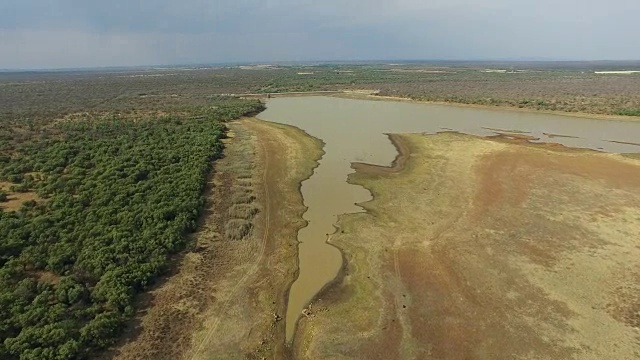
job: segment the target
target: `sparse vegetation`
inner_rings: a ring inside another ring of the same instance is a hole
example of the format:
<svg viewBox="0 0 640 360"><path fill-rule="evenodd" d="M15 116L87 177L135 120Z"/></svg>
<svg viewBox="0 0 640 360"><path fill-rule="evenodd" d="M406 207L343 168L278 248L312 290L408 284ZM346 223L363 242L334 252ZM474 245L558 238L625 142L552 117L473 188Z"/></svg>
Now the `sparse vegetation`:
<svg viewBox="0 0 640 360"><path fill-rule="evenodd" d="M225 234L228 239L236 240L240 240L246 238L250 234L253 227L249 221L242 219L230 219L226 225Z"/></svg>
<svg viewBox="0 0 640 360"><path fill-rule="evenodd" d="M237 181L238 185L242 187L245 187L250 188L253 186L253 182L251 178L243 177L245 178L238 178Z"/></svg>
<svg viewBox="0 0 640 360"><path fill-rule="evenodd" d="M242 180L250 181L253 175L252 174L251 170L247 169L240 169L234 172L235 176L236 174L237 179Z"/></svg>
<svg viewBox="0 0 640 360"><path fill-rule="evenodd" d="M238 191L233 194L232 193L231 199L232 203L237 204L249 204L253 202L256 198L254 195L247 191L243 191L239 190Z"/></svg>
<svg viewBox="0 0 640 360"><path fill-rule="evenodd" d="M252 219L259 211L257 207L253 204L235 204L230 207L229 212L229 217L234 218L248 220Z"/></svg>
<svg viewBox="0 0 640 360"><path fill-rule="evenodd" d="M233 176L233 192L230 198L231 204L228 210L228 215L229 219L225 225L225 234L228 239L235 240L239 240L244 239L251 234L253 227L252 221L259 211L255 203L256 199L253 187L253 174L254 168L252 163L253 159L246 156L254 151L252 148L253 144L248 137L246 131L236 134L236 144L228 155L237 160L228 168Z"/></svg>

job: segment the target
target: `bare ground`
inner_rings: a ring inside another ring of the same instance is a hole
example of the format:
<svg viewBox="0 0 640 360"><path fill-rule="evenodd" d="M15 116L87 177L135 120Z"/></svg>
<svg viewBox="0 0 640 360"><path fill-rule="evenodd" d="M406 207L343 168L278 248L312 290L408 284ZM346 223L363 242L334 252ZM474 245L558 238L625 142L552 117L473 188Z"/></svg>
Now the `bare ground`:
<svg viewBox="0 0 640 360"><path fill-rule="evenodd" d="M0 209L4 209L6 211L17 211L21 209L22 205L26 202L33 200L34 201L39 201L41 200L37 194L33 192L14 192L10 191L11 186L15 184L4 182L0 182L0 191L6 193L7 195L6 201L0 202Z"/></svg>
<svg viewBox="0 0 640 360"><path fill-rule="evenodd" d="M207 193L207 207L198 231L194 236L194 247L184 255L174 272L143 301L144 313L139 317L137 326L131 329L128 339L110 354L116 359L185 359L282 358L286 353L283 315L286 311L287 292L296 275L297 267L297 231L305 225L301 216L305 209L299 189L300 182L310 176L321 155L321 143L294 128L250 119L230 123L231 137L227 144L224 158L216 162L216 169Z"/></svg>
<svg viewBox="0 0 640 360"><path fill-rule="evenodd" d="M332 242L343 250L346 262L340 278L313 301L311 317L301 319L293 347L297 359L640 359L640 161L632 157L575 150L547 144L530 144L524 139L500 137L489 139L444 132L435 136L403 135L392 137L402 155L391 169L358 164L349 181L369 188L376 198L364 205L368 213L342 216Z"/></svg>

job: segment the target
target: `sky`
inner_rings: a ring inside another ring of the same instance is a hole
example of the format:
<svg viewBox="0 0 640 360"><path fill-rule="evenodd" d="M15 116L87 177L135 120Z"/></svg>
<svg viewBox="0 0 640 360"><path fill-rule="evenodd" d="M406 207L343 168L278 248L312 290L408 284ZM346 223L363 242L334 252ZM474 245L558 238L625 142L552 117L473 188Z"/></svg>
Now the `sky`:
<svg viewBox="0 0 640 360"><path fill-rule="evenodd" d="M26 69L187 64L207 64L237 62L264 63L284 61L357 60L522 60L537 59L562 60L640 60L640 0L630 0L341 0L152 0L0 0L0 69Z"/></svg>

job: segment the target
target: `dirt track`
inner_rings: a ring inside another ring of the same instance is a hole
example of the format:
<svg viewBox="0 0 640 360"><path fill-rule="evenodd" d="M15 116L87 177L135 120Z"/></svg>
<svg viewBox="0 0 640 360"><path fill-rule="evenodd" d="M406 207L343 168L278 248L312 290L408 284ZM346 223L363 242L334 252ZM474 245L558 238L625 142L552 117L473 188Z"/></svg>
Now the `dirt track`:
<svg viewBox="0 0 640 360"><path fill-rule="evenodd" d="M216 171L207 194L208 207L195 236L195 247L183 257L174 273L146 299L147 312L141 316L137 329L132 330L127 342L114 351L114 357L120 359L282 358L285 353L285 330L283 318L285 313L288 290L296 275L297 263L297 230L305 225L301 216L305 209L299 189L300 182L310 176L321 155L321 144L295 128L262 122L254 119L245 119L230 125L234 137L229 140L224 158L216 162ZM230 240L225 234L225 225L229 220L229 209L234 206L233 194L239 191L250 193L259 209L258 215L253 219L253 230L251 235L241 240Z"/></svg>
<svg viewBox="0 0 640 360"><path fill-rule="evenodd" d="M338 284L321 294L313 304L313 316L300 322L295 342L296 359L346 358L365 359L635 359L640 358L640 161L616 155L566 149L560 146L531 144L521 139L485 139L448 132L432 136L404 135L392 137L403 156L392 169L356 164L357 173L349 179L370 189L376 198L364 205L368 213L342 216L332 242L343 250L347 263Z"/></svg>

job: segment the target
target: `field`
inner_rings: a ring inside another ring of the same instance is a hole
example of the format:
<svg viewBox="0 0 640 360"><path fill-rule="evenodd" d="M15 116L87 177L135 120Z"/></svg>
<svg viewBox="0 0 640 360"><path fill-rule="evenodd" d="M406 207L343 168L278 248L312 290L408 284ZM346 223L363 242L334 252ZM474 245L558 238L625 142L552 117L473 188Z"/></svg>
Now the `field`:
<svg viewBox="0 0 640 360"><path fill-rule="evenodd" d="M640 353L639 324L640 228L640 162L625 157L504 138L487 139L454 133L442 133L434 136L412 135L391 136L401 154L391 169L356 163L349 181L370 188L375 199L362 205L368 213L342 215L330 242L343 250L346 262L338 283L317 296L312 305L313 316L303 317L294 343L296 359L349 358L386 359L502 359L525 358L635 359Z"/></svg>

